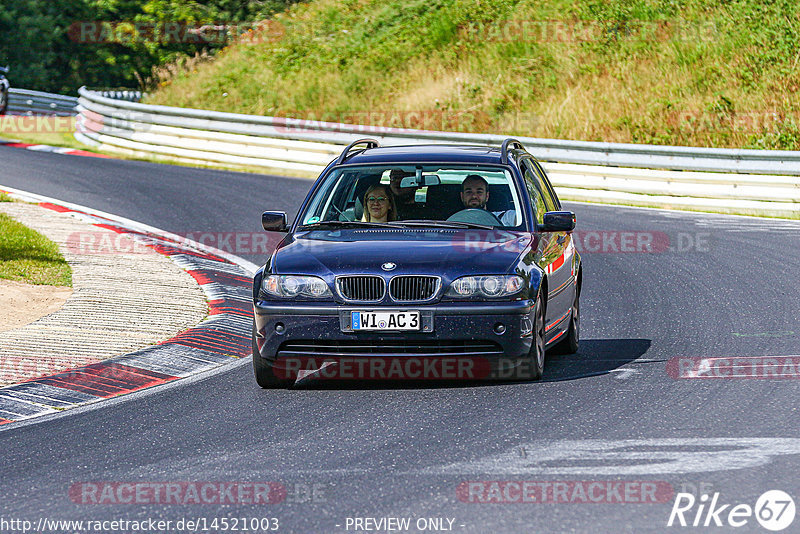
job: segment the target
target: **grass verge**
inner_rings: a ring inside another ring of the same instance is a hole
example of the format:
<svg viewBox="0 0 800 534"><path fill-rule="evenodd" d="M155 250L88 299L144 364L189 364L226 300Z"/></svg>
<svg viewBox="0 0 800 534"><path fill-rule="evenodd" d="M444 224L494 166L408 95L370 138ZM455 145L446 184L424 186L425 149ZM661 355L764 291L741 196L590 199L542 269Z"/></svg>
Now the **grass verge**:
<svg viewBox="0 0 800 534"><path fill-rule="evenodd" d="M408 0L403 2L376 0L317 0L300 3L275 16L265 31L234 44L207 60L196 59L157 72L149 103L263 115L374 125L493 133L579 140L741 148L800 150L800 4L795 0L712 2L705 0L507 0Z"/></svg>
<svg viewBox="0 0 800 534"><path fill-rule="evenodd" d="M59 252L56 244L37 232L27 227L5 214L0 213L0 278L24 282L35 285L72 286L72 272L70 266Z"/></svg>
<svg viewBox="0 0 800 534"><path fill-rule="evenodd" d="M92 149L87 147L76 140L73 135L75 128L75 121L74 117L48 116L31 116L5 115L0 117L0 138L4 140L11 140L25 143L46 145L92 151Z"/></svg>

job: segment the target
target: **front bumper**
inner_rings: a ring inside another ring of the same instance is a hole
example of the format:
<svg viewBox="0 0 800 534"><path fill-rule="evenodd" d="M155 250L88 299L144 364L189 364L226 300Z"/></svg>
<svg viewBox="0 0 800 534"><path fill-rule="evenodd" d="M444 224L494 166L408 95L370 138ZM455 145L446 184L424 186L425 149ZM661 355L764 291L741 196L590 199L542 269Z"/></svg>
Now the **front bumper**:
<svg viewBox="0 0 800 534"><path fill-rule="evenodd" d="M331 378L479 378L498 377L498 369L519 369L519 362L527 362L532 343L533 301L520 301L489 303L452 303L422 306L406 305L401 308L421 311L423 331L404 332L348 331L348 319L351 311L401 309L397 306L326 305L265 302L256 302L254 306L256 355L278 375L287 378L296 378L298 371L312 371L334 362L338 369ZM391 377L391 368L400 369Z"/></svg>

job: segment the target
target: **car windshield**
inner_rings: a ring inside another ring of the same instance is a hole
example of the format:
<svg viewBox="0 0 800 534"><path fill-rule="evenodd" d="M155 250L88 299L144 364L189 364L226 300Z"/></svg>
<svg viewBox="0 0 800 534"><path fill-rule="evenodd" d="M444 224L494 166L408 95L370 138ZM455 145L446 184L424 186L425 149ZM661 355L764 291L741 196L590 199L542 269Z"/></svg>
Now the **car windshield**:
<svg viewBox="0 0 800 534"><path fill-rule="evenodd" d="M317 190L300 219L303 226L360 222L408 226L488 227L519 228L523 226L523 212L519 195L511 174L507 169L488 166L436 165L381 165L340 167L331 172Z"/></svg>

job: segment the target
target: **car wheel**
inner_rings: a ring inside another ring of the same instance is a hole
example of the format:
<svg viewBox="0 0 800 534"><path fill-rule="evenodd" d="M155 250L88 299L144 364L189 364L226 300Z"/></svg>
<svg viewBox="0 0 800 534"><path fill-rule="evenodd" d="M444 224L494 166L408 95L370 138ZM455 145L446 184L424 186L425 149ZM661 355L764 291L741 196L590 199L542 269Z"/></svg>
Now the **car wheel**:
<svg viewBox="0 0 800 534"><path fill-rule="evenodd" d="M559 354L575 354L579 349L580 321L580 307L579 303L580 293L577 289L571 311L571 316L569 328L565 338L554 347L555 351Z"/></svg>
<svg viewBox="0 0 800 534"><path fill-rule="evenodd" d="M257 384L262 388L266 389L283 388L289 387L294 382L290 379L276 377L272 367L265 362L263 358L259 355L255 333L255 324L253 330L252 342L253 356L252 355L254 372Z"/></svg>
<svg viewBox="0 0 800 534"><path fill-rule="evenodd" d="M529 354L531 370L530 378L533 380L539 380L542 376L544 368L546 352L545 351L545 330L544 307L542 298L540 294L537 298L534 313L534 326L532 334L533 337L531 349Z"/></svg>

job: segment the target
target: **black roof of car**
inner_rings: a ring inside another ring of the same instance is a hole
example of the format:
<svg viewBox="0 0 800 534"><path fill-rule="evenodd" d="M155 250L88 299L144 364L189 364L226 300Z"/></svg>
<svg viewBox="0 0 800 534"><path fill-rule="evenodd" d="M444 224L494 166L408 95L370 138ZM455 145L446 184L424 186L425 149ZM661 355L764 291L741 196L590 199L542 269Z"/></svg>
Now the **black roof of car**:
<svg viewBox="0 0 800 534"><path fill-rule="evenodd" d="M383 146L355 152L344 160L342 164L351 165L357 165L381 163L415 164L420 163L451 162L481 164L502 164L501 151L499 147L474 146L443 144L432 144L430 145Z"/></svg>

